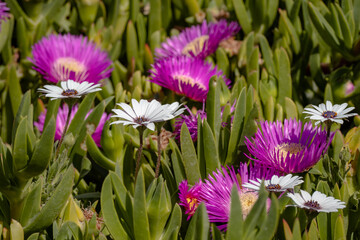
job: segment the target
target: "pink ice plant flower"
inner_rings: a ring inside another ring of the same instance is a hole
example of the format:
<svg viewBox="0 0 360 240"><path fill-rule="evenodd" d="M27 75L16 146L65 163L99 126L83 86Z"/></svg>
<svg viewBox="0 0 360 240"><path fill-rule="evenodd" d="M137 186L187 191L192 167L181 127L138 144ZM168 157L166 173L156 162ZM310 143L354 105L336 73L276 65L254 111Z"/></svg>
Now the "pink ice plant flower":
<svg viewBox="0 0 360 240"><path fill-rule="evenodd" d="M69 109L67 104L63 104L63 106L59 108L58 113L56 119L56 124L55 139L53 140L60 140L64 130L68 114ZM92 135L92 137L97 145L98 146L100 147L101 137L103 128L106 121L108 120L110 116L109 116L105 113L103 113L99 122L95 130ZM42 132L45 121L46 114L46 110L40 114L37 122L34 122L34 126L38 128L40 132ZM70 116L70 119L69 124L71 124L71 122L75 115L78 110L78 105L74 105L72 109ZM92 109L87 113L86 117L87 119L88 115L92 112Z"/></svg>
<svg viewBox="0 0 360 240"><path fill-rule="evenodd" d="M313 127L310 121L304 124L299 120L291 119L289 120L285 119L283 125L281 121L271 122L261 122L260 127L257 131L254 137L250 139L246 137L245 143L250 153L248 157L256 162L277 170L283 173L300 173L308 170L316 164L320 159L323 153L326 152L332 140L334 133L330 134L329 142L327 142L327 131L322 129L321 127Z"/></svg>
<svg viewBox="0 0 360 240"><path fill-rule="evenodd" d="M9 12L10 9L7 6L5 2L1 2L0 0L0 32L1 30L1 22L4 21L5 21L10 17Z"/></svg>
<svg viewBox="0 0 360 240"><path fill-rule="evenodd" d="M210 78L214 76L222 77L227 85L230 86L230 80L225 77L222 71L217 69L217 67L213 67L211 63L204 62L203 60L184 56L175 57L166 59L162 59L156 62L152 67L150 81L171 90L180 95L184 95L192 100L201 102L206 99L209 87Z"/></svg>
<svg viewBox="0 0 360 240"><path fill-rule="evenodd" d="M112 63L108 56L107 52L101 50L95 43L88 40L87 37L71 35L72 34L60 35L51 34L50 36L44 37L32 47L33 58L28 59L36 66L32 67L41 74L42 74L45 79L56 84L59 81L65 81L72 78L75 82L81 82L85 81L96 84L100 82L101 80L109 77L112 71L110 67Z"/></svg>
<svg viewBox="0 0 360 240"><path fill-rule="evenodd" d="M185 210L185 214L188 215L187 220L188 220L192 217L200 203L200 198L201 182L197 183L189 189L189 186L187 180L183 180L179 185L179 200L180 200L179 204L181 207L182 205Z"/></svg>
<svg viewBox="0 0 360 240"><path fill-rule="evenodd" d="M200 195L200 201L205 203L210 222L217 223L220 230L226 230L230 214L231 202L231 191L234 184L236 184L241 202L243 218L247 217L258 198L258 193L243 187L240 185L256 177L268 179L274 171L265 169L255 174L250 172L253 168L251 167L249 171L246 164L241 163L239 174L241 179L241 184L237 179L234 167L228 168L229 172L222 166L222 171L219 169L211 174L201 186ZM267 201L267 209L269 209L271 201L269 198ZM258 174L264 174L263 176L259 176Z"/></svg>
<svg viewBox="0 0 360 240"><path fill-rule="evenodd" d="M231 22L229 23L225 20L221 20L216 23L208 23L205 21L200 25L193 26L189 28L187 28L178 35L167 39L166 41L161 44L161 48L155 49L155 54L158 59L179 56L184 55L203 59L211 54L216 51L221 41L226 39L236 34L240 30L240 26L235 22Z"/></svg>

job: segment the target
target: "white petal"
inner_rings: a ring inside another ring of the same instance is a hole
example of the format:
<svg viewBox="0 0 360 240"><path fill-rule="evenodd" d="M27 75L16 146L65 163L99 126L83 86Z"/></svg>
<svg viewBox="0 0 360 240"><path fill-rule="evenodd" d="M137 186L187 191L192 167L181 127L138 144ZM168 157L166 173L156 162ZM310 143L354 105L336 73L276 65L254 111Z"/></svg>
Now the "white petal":
<svg viewBox="0 0 360 240"><path fill-rule="evenodd" d="M128 104L124 103L120 103L119 105L124 111L125 112L129 115L134 119L136 119L138 117L133 110Z"/></svg>
<svg viewBox="0 0 360 240"><path fill-rule="evenodd" d="M151 130L154 131L155 129L155 124L151 122L152 123L147 124L146 127Z"/></svg>
<svg viewBox="0 0 360 240"><path fill-rule="evenodd" d="M332 103L330 101L326 101L326 107L327 111L332 111Z"/></svg>

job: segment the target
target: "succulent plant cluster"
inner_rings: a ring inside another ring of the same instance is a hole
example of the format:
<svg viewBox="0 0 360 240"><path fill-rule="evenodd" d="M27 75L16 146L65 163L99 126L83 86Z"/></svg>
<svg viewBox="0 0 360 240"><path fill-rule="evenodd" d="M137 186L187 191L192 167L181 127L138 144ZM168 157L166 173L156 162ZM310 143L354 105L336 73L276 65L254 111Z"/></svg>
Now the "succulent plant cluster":
<svg viewBox="0 0 360 240"><path fill-rule="evenodd" d="M291 0L60 0L0 0L0 239L125 239L150 240L186 239L357 239L360 235L360 30L360 0L331 1Z"/></svg>

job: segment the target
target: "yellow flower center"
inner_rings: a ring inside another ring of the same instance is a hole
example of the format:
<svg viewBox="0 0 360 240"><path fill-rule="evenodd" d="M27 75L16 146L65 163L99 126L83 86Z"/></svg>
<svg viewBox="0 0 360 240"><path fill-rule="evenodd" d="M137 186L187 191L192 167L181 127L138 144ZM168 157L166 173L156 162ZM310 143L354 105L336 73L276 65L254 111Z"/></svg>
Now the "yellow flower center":
<svg viewBox="0 0 360 240"><path fill-rule="evenodd" d="M182 53L183 54L189 56L191 56L190 52L196 56L202 51L209 38L209 36L208 35L204 35L199 37L198 37L193 40L190 42L183 48Z"/></svg>
<svg viewBox="0 0 360 240"><path fill-rule="evenodd" d="M179 82L179 89L181 92L183 91L181 82L192 86L193 88L196 84L200 89L206 90L207 89L204 85L200 83L195 81L195 79L191 78L191 77L183 75L176 75L172 77Z"/></svg>
<svg viewBox="0 0 360 240"><path fill-rule="evenodd" d="M258 197L258 195L254 192L239 192L239 196L241 204L243 217L245 219L246 216L248 215L256 201L257 201Z"/></svg>
<svg viewBox="0 0 360 240"><path fill-rule="evenodd" d="M296 154L303 150L305 147L303 146L299 143L283 143L275 148L276 151L279 151L279 156L282 156L284 159L289 153L289 157L290 157L294 154Z"/></svg>
<svg viewBox="0 0 360 240"><path fill-rule="evenodd" d="M58 77L62 78L60 80L64 81L68 79L70 72L72 72L75 74L81 73L85 71L86 69L85 65L82 63L73 58L69 57L61 57L63 58L58 58L54 63L53 67L56 72L61 76Z"/></svg>

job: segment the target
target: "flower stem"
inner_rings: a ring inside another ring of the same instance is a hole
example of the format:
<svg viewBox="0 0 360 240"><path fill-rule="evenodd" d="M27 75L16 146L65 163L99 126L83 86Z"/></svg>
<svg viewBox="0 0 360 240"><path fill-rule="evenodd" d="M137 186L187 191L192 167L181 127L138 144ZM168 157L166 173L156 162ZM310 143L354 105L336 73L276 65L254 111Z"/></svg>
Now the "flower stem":
<svg viewBox="0 0 360 240"><path fill-rule="evenodd" d="M68 113L65 126L64 128L60 139L58 145L56 152L55 157L54 159L56 160L59 154L60 150L64 137L66 134L69 123L73 105L72 103L68 103L68 107L69 107Z"/></svg>
<svg viewBox="0 0 360 240"><path fill-rule="evenodd" d="M144 128L143 130L141 126L139 129L139 133L140 143L139 148L137 154L136 164L135 173L135 183L137 178L137 177L140 167L141 158L142 154L143 144L143 136Z"/></svg>
<svg viewBox="0 0 360 240"><path fill-rule="evenodd" d="M158 156L157 161L155 174L155 178L158 178L159 176L160 167L161 159L161 136L160 138L161 132L161 126L160 129L158 129L157 145L158 149Z"/></svg>
<svg viewBox="0 0 360 240"><path fill-rule="evenodd" d="M330 132L331 126L331 121L327 121L327 142L328 144L330 138L330 134L331 130Z"/></svg>

